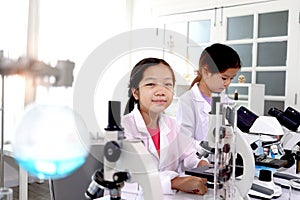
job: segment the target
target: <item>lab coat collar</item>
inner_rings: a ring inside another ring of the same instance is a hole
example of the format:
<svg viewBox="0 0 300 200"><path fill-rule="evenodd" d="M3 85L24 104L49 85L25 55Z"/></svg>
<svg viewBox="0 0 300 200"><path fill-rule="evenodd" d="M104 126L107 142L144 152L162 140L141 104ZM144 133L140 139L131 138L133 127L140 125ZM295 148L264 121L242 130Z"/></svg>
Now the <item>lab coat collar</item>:
<svg viewBox="0 0 300 200"><path fill-rule="evenodd" d="M134 119L136 123L137 128L139 133L141 133L141 137L149 137L148 131L146 125L142 116L139 110L135 107L133 111L132 111Z"/></svg>
<svg viewBox="0 0 300 200"><path fill-rule="evenodd" d="M205 100L202 95L199 89L198 84L200 83L195 83L191 89L194 96L194 100L204 102L202 101L206 101Z"/></svg>
<svg viewBox="0 0 300 200"><path fill-rule="evenodd" d="M142 116L140 112L137 108L134 108L133 113L134 119L135 119L138 131L147 135L144 135L148 137L149 135L146 125ZM165 117L161 114L159 117L159 124L160 132L167 135L170 131L169 127L167 125L163 119Z"/></svg>
<svg viewBox="0 0 300 200"><path fill-rule="evenodd" d="M194 96L194 99L192 100L196 100L195 101L204 103L204 108L203 108L206 113L210 112L211 110L211 105L205 100L200 91L198 85L200 83L195 83L191 89Z"/></svg>
<svg viewBox="0 0 300 200"><path fill-rule="evenodd" d="M158 155L154 144L148 131L145 123L141 114L139 110L135 107L133 111L132 111L136 124L138 131L140 134L141 139L145 140L149 140L148 141L149 146L148 147L151 152L158 158ZM169 141L167 136L170 132L170 129L166 123L165 124L164 116L162 113L159 118L160 138L160 149L165 148L165 146L169 145Z"/></svg>

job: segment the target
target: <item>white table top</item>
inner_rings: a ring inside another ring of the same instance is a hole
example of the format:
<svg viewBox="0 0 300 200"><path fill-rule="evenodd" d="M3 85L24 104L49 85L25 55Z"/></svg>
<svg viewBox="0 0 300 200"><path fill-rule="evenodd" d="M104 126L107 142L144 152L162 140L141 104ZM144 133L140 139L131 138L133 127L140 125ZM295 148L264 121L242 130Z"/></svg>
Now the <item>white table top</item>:
<svg viewBox="0 0 300 200"><path fill-rule="evenodd" d="M177 199L184 200L202 200L206 198L204 197L207 197L213 193L212 189L211 191L210 189L207 194L204 196L200 195L192 194L181 192L179 192L174 195L164 195L164 200L179 200ZM122 193L122 199L130 200L134 199L135 200L143 200L145 199L141 196L135 195L137 194ZM97 199L98 200L110 200L110 196L108 195Z"/></svg>
<svg viewBox="0 0 300 200"><path fill-rule="evenodd" d="M204 195L204 196L192 194L181 192L179 192L174 195L164 195L164 200L178 200L176 199L185 200L201 200L212 199L208 197L211 197L213 194L213 190L211 189L209 189L207 194ZM145 199L143 197L133 193L124 193L123 191L122 195L122 199L130 199L141 200ZM282 188L282 194L281 196L276 198L276 200L284 200L289 199L289 190L284 188ZM280 169L281 172L285 172L299 177L300 179L300 174L295 174L295 166L292 167L287 169ZM96 200L110 200L110 198L109 196L105 196L103 197ZM260 198L250 197L251 200L262 199ZM278 179L275 180L278 181Z"/></svg>

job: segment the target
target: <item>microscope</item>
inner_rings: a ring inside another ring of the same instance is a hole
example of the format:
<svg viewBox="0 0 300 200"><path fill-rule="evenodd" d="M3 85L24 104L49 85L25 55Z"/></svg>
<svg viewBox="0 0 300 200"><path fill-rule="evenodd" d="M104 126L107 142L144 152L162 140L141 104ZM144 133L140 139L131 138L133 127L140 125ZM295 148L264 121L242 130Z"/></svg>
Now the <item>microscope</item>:
<svg viewBox="0 0 300 200"><path fill-rule="evenodd" d="M300 122L300 112L296 110L291 107L287 107L285 111L282 111L274 107L269 109L268 114L276 118L282 126L284 133L283 137L281 139L282 145L285 150L295 150L300 151L298 143L300 144L300 134L299 130Z"/></svg>
<svg viewBox="0 0 300 200"><path fill-rule="evenodd" d="M296 173L300 173L300 134L299 130L300 122L300 112L291 107L287 107L284 112L274 107L269 109L268 114L276 118L282 126L284 133L283 137L280 139L281 145L284 150L284 154L281 159L285 159L289 162L288 163L286 167L291 167L295 162L296 160Z"/></svg>
<svg viewBox="0 0 300 200"><path fill-rule="evenodd" d="M284 112L274 107L269 109L268 114L271 116L258 116L246 108L241 106L238 111L238 127L243 131L250 142L252 149L254 150L255 162L256 165L269 167L277 169L283 167L288 168L294 164L294 157L299 150L300 140L300 135L298 130L300 123L300 113L289 106Z"/></svg>
<svg viewBox="0 0 300 200"><path fill-rule="evenodd" d="M247 141L242 132L238 130L236 126L237 118L237 108L235 104L227 103L220 103L220 96L212 96L212 109L209 115L209 127L208 140L200 143L200 150L197 155L200 157L208 157L212 164L211 166L206 166L195 168L184 173L200 177L207 178L208 183L213 183L214 192L213 197L207 197L204 199L249 199L248 193L252 185L254 179L255 171L254 159L250 145ZM236 161L238 157L242 160L242 166Z"/></svg>
<svg viewBox="0 0 300 200"><path fill-rule="evenodd" d="M91 177L92 180L85 194L87 199L93 199L100 198L103 194L103 189L109 189L110 199L118 200L121 199L121 190L125 183L126 182L137 182L142 186L145 200L159 199L163 199L163 194L157 167L154 163L152 155L148 151L140 140L129 140L124 137L124 132L120 122L120 109L121 105L119 101L109 101L108 110L108 125L105 129L106 132L103 141L103 169L97 169Z"/></svg>

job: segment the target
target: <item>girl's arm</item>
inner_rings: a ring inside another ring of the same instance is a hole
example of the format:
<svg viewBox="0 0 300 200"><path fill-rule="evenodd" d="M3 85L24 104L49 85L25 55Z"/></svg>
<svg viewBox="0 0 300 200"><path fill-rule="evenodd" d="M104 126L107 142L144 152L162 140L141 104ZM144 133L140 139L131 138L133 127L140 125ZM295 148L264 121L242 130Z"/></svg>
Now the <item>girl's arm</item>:
<svg viewBox="0 0 300 200"><path fill-rule="evenodd" d="M171 180L171 185L172 189L177 190L184 192L197 194L202 195L206 193L207 192L206 179L193 176L187 176L183 177L175 177L175 178Z"/></svg>
<svg viewBox="0 0 300 200"><path fill-rule="evenodd" d="M175 178L171 180L171 185L172 189L182 191L184 192L197 194L202 195L206 193L207 191L206 181L208 181L204 178L203 178L192 176L186 176L184 177L175 177ZM209 165L209 163L205 160L200 160L197 166L200 167L200 166Z"/></svg>

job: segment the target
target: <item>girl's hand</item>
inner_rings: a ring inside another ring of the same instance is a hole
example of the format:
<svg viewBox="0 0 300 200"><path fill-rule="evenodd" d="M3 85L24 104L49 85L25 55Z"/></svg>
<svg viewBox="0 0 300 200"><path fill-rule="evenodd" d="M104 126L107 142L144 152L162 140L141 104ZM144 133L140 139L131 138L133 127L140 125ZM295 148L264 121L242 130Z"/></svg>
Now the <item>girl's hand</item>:
<svg viewBox="0 0 300 200"><path fill-rule="evenodd" d="M206 193L207 192L206 179L193 176L188 176L184 177L177 177L171 180L172 189L173 189L189 193L197 194L202 195Z"/></svg>

